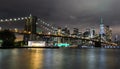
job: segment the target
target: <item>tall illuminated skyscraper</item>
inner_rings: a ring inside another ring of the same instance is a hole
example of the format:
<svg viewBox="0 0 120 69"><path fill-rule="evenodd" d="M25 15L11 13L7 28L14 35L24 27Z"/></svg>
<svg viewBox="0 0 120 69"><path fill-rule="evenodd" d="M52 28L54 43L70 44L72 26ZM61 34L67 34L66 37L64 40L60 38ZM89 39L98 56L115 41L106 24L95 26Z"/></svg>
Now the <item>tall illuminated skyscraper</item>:
<svg viewBox="0 0 120 69"><path fill-rule="evenodd" d="M104 29L103 18L101 16L100 21L100 36L103 37L105 33Z"/></svg>

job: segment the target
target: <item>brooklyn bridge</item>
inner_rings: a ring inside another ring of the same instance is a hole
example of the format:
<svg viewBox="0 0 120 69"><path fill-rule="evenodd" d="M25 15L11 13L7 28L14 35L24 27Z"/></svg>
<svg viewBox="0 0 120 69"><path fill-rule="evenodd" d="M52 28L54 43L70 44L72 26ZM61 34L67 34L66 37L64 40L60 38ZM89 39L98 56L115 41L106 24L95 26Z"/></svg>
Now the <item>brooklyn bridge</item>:
<svg viewBox="0 0 120 69"><path fill-rule="evenodd" d="M6 19L0 19L0 31L7 29L8 29L13 32L17 35L22 35L23 37L21 39L24 39L22 40L26 42L26 45L28 41L44 41L48 44L65 43L72 45L92 45L96 47L107 46L117 46L117 44L111 41L109 41L105 40L102 36L101 38L101 35L97 35L91 38L92 37L87 37L78 35L64 34L66 33L62 31L61 27L58 27L54 25L47 23L41 19L36 16L32 16L31 13L29 16L25 17L14 18ZM20 26L20 24L18 23L22 23L23 24L22 26L21 24L22 28L19 28ZM20 38L18 38L19 41ZM15 26L18 25L19 25L19 26Z"/></svg>

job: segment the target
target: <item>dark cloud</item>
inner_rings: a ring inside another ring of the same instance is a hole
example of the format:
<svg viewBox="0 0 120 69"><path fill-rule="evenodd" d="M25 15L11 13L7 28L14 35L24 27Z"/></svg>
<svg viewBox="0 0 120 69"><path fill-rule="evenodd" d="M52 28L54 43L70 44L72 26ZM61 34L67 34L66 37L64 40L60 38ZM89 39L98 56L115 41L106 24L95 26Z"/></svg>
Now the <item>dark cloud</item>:
<svg viewBox="0 0 120 69"><path fill-rule="evenodd" d="M102 16L104 20L104 24L109 25L112 27L115 32L113 33L120 31L117 29L120 29L119 26L120 26L119 21L120 23L120 7L119 9L120 3L119 5L120 1L118 0L9 0L11 1L5 0L1 0L0 3L0 18L5 18L16 17L27 16L31 13L45 20L46 22L57 25L58 26L63 26L67 25L71 28L77 27L78 28L84 28L84 29L89 26L90 27L95 26L96 29L98 29L100 21L100 16Z"/></svg>

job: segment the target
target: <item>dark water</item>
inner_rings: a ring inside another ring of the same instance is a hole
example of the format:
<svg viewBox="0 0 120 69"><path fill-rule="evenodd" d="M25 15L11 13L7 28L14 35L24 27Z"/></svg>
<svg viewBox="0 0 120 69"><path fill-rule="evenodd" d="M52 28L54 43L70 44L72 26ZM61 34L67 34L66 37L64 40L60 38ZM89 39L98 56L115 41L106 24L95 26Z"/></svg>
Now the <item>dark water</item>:
<svg viewBox="0 0 120 69"><path fill-rule="evenodd" d="M120 49L99 49L101 48L93 49L45 49L39 48L36 48L32 49L0 49L0 69L120 69Z"/></svg>

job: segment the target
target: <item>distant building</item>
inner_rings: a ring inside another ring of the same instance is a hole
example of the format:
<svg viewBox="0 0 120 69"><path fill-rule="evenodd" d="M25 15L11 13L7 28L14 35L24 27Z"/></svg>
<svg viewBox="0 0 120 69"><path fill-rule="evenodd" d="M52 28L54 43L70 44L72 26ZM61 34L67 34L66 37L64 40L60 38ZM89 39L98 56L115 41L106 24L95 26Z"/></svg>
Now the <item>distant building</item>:
<svg viewBox="0 0 120 69"><path fill-rule="evenodd" d="M73 35L76 35L77 36L79 32L79 29L77 28L73 28Z"/></svg>
<svg viewBox="0 0 120 69"><path fill-rule="evenodd" d="M115 35L115 42L119 41L118 40L118 35Z"/></svg>
<svg viewBox="0 0 120 69"><path fill-rule="evenodd" d="M85 32L83 34L84 37L90 37L90 29L87 28Z"/></svg>
<svg viewBox="0 0 120 69"><path fill-rule="evenodd" d="M57 35L62 35L62 31L60 26L57 30Z"/></svg>
<svg viewBox="0 0 120 69"><path fill-rule="evenodd" d="M2 29L2 27L0 27L0 32Z"/></svg>
<svg viewBox="0 0 120 69"><path fill-rule="evenodd" d="M79 32L78 35L80 37L82 37L82 32Z"/></svg>
<svg viewBox="0 0 120 69"><path fill-rule="evenodd" d="M105 34L105 30L103 22L103 18L101 16L100 21L100 30L99 34L100 38L100 41L106 41Z"/></svg>
<svg viewBox="0 0 120 69"><path fill-rule="evenodd" d="M62 34L65 35L70 35L70 31L66 26L63 30L62 28Z"/></svg>
<svg viewBox="0 0 120 69"><path fill-rule="evenodd" d="M95 30L96 29L92 28L90 30L90 38L94 38L95 34Z"/></svg>
<svg viewBox="0 0 120 69"><path fill-rule="evenodd" d="M105 33L106 41L111 41L112 39L112 29L108 26L106 26L105 29Z"/></svg>

